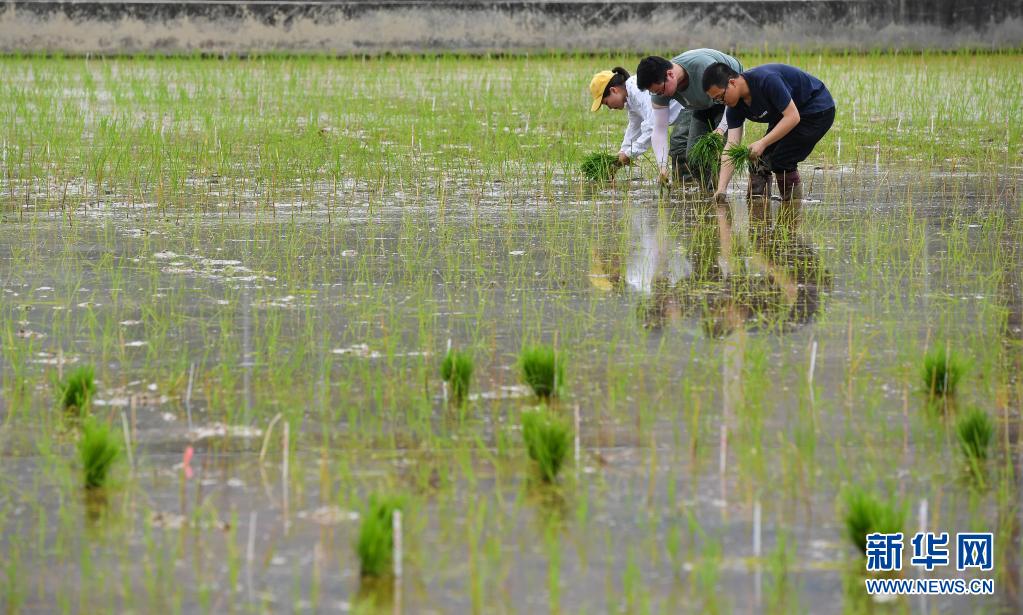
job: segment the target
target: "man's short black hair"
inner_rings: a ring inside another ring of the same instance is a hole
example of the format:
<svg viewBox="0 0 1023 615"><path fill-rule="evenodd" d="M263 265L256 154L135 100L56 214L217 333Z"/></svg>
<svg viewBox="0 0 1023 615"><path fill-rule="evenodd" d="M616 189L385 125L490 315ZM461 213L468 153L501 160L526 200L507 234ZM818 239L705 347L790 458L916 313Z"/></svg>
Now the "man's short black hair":
<svg viewBox="0 0 1023 615"><path fill-rule="evenodd" d="M722 89L726 88L729 80L740 75L726 63L719 62L711 65L704 71L702 79L702 88L705 93L712 87L717 87Z"/></svg>
<svg viewBox="0 0 1023 615"><path fill-rule="evenodd" d="M667 77L667 73L672 67L672 62L662 57L656 56L649 56L642 59L638 65L636 70L637 86L641 91L647 90L650 85L664 82Z"/></svg>

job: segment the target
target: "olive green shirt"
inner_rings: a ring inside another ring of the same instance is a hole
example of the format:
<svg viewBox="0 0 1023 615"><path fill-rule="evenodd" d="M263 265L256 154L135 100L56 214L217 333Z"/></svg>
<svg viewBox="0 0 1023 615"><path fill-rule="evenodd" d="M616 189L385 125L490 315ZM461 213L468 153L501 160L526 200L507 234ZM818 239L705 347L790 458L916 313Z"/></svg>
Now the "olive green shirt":
<svg viewBox="0 0 1023 615"><path fill-rule="evenodd" d="M714 63L723 62L727 64L739 74L743 71L742 64L732 56L713 49L703 48L686 51L671 60L682 67L688 75L688 84L684 90L677 89L671 99L651 93L651 102L659 106L668 106L670 99L676 100L688 110L697 111L709 108L714 104L704 91L702 85L703 75L706 69Z"/></svg>

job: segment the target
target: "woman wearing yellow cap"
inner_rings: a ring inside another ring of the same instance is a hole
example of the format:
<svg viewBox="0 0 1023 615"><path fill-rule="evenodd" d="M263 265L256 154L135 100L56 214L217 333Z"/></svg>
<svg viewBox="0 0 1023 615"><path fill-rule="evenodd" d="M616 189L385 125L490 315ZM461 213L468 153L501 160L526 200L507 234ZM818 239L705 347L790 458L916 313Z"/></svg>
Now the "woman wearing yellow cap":
<svg viewBox="0 0 1023 615"><path fill-rule="evenodd" d="M591 111L596 112L602 104L611 109L627 109L629 120L618 155L618 165L626 165L650 148L654 119L649 93L638 89L635 76L630 76L627 70L621 67L616 67L611 70L606 70L596 73L590 82L590 91L593 98ZM682 107L677 101L672 100L669 105L669 123L674 123Z"/></svg>

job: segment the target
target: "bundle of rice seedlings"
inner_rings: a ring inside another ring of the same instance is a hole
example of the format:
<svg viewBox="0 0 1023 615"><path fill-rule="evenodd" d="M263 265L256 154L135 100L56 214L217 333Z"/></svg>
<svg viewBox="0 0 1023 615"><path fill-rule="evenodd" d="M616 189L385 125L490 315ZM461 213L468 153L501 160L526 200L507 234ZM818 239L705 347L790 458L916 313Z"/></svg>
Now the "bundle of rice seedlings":
<svg viewBox="0 0 1023 615"><path fill-rule="evenodd" d="M83 470L84 485L86 489L98 489L106 485L111 467L120 455L120 446L112 432L106 425L96 422L91 416L83 425L81 438L78 444L79 455Z"/></svg>
<svg viewBox="0 0 1023 615"><path fill-rule="evenodd" d="M688 154L688 162L691 172L695 173L708 172L715 175L719 172L721 155L725 144L724 136L714 130L705 134L696 141Z"/></svg>
<svg viewBox="0 0 1023 615"><path fill-rule="evenodd" d="M521 416L523 437L529 457L537 462L543 481L551 483L555 481L568 456L573 436L571 428L566 420L550 411L541 408L536 410L523 412Z"/></svg>
<svg viewBox="0 0 1023 615"><path fill-rule="evenodd" d="M963 415L957 422L956 428L963 454L972 462L984 462L988 456L988 448L994 436L994 424L988 415L982 410L975 408Z"/></svg>
<svg viewBox="0 0 1023 615"><path fill-rule="evenodd" d="M584 159L580 168L587 179L598 182L607 182L611 180L619 167L618 163L618 159L616 155L599 152L589 154Z"/></svg>
<svg viewBox="0 0 1023 615"><path fill-rule="evenodd" d="M750 147L742 144L736 144L724 150L724 154L734 167L737 173L753 173L754 161Z"/></svg>
<svg viewBox="0 0 1023 615"><path fill-rule="evenodd" d="M66 411L80 412L85 409L95 391L94 369L90 366L79 366L70 372L65 379L58 385L62 408Z"/></svg>
<svg viewBox="0 0 1023 615"><path fill-rule="evenodd" d="M460 403L468 397L471 379L474 369L473 356L468 352L451 349L446 355L441 367L442 378L449 384L451 392L451 399L456 403Z"/></svg>
<svg viewBox="0 0 1023 615"><path fill-rule="evenodd" d="M844 494L845 521L848 538L859 548L862 553L866 554L866 535L873 533L896 533L902 531L905 519L905 509L896 505L893 501L882 501L859 486L855 486L847 489Z"/></svg>
<svg viewBox="0 0 1023 615"><path fill-rule="evenodd" d="M557 395L556 388L560 388L564 381L564 362L563 357L558 355L552 346L538 345L524 348L521 352L519 359L519 368L523 378L537 396L546 399Z"/></svg>
<svg viewBox="0 0 1023 615"><path fill-rule="evenodd" d="M394 512L403 508L405 503L405 497L393 495L383 496L375 494L370 496L368 504L363 514L360 530L355 549L360 562L360 572L363 577L381 577L391 573L394 546L393 519Z"/></svg>
<svg viewBox="0 0 1023 615"><path fill-rule="evenodd" d="M925 355L921 376L924 382L925 389L931 398L954 396L957 385L967 366L966 362L950 347L938 345Z"/></svg>

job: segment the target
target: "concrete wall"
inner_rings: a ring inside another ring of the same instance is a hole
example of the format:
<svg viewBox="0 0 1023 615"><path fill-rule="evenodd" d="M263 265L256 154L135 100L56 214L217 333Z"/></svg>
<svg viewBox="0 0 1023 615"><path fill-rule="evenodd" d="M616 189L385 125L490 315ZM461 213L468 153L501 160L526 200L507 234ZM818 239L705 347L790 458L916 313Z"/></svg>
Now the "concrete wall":
<svg viewBox="0 0 1023 615"><path fill-rule="evenodd" d="M1023 48L1023 0L994 0L971 2L947 0L862 0L706 2L456 1L316 2L214 1L169 2L146 0L134 2L5 2L0 10L0 51L59 51L72 53L179 52L239 53L282 50L347 54L417 51L528 51L551 50L592 51L615 49L633 52L649 50L681 50L692 47L802 49L941 48Z"/></svg>

